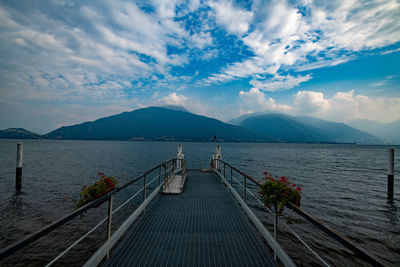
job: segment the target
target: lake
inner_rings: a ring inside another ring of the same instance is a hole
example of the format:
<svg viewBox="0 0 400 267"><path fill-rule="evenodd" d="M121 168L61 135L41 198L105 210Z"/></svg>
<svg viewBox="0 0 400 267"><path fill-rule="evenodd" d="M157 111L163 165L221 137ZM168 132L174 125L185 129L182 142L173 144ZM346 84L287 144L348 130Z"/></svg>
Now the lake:
<svg viewBox="0 0 400 267"><path fill-rule="evenodd" d="M388 202L386 196L388 156L387 146L346 145L336 144L282 144L248 143L219 143L222 147L222 159L255 178L260 180L265 171L294 179L295 183L302 186L302 200L301 207L306 211L349 238L354 243L367 250L388 265L398 265L400 261L400 184L399 180L400 154L397 146L395 154L395 197L393 202ZM108 175L119 177L121 184L163 161L176 156L178 142L81 141L24 140L22 193L16 195L15 188L16 140L0 140L0 247L2 248L39 229L73 210L75 205L69 199L77 199L82 185L89 185L98 172L103 172ZM60 252L98 221L106 215L106 204L95 211L88 212L83 218L78 218L62 229L56 231L47 237L47 241L41 241L29 247L19 259L9 259L10 264L17 262L21 265L27 264L40 266L54 258L58 254L49 252L49 246ZM343 265L364 264L348 251L316 228L303 220L291 225L326 261L332 264ZM214 145L209 143L183 142L183 150L189 168L208 167ZM313 258L282 228L279 239L291 257L302 265L319 262ZM86 258L97 248L103 236L101 232L101 238L95 235L74 251L80 259ZM271 217L250 200L250 203L265 223L270 224ZM124 192L116 202L120 203L127 198L130 192ZM59 264L71 264L64 258ZM87 251L83 249L91 244L95 244ZM291 213L293 218L301 218ZM291 214L288 210L286 216Z"/></svg>

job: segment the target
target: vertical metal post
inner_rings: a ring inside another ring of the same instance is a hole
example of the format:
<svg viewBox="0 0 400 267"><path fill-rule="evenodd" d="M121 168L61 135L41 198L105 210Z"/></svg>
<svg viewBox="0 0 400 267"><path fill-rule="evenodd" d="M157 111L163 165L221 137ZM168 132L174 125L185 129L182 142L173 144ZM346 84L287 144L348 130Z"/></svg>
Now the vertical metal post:
<svg viewBox="0 0 400 267"><path fill-rule="evenodd" d="M226 177L226 164L224 161L224 175L223 176L225 180Z"/></svg>
<svg viewBox="0 0 400 267"><path fill-rule="evenodd" d="M158 181L158 185L162 184L161 183L161 166L160 164L159 170Z"/></svg>
<svg viewBox="0 0 400 267"><path fill-rule="evenodd" d="M21 143L17 143L17 155L16 174L16 182L15 186L16 190L20 191L22 186L22 160L23 148L23 144Z"/></svg>
<svg viewBox="0 0 400 267"><path fill-rule="evenodd" d="M394 183L394 149L389 149L389 164L388 169L387 188L387 196L389 199L393 199Z"/></svg>
<svg viewBox="0 0 400 267"><path fill-rule="evenodd" d="M243 198L246 203L247 195L247 189L246 191L247 185L247 180L245 175L242 177L244 177L244 181L243 192Z"/></svg>
<svg viewBox="0 0 400 267"><path fill-rule="evenodd" d="M164 186L165 188L168 179L167 166L166 164L162 165L164 166Z"/></svg>
<svg viewBox="0 0 400 267"><path fill-rule="evenodd" d="M232 166L229 168L231 168L230 171L230 183L232 187L232 176L233 178L232 173Z"/></svg>
<svg viewBox="0 0 400 267"><path fill-rule="evenodd" d="M275 203L274 206L274 238L277 242L278 232L278 216L277 203ZM276 260L276 254L274 251L274 260Z"/></svg>
<svg viewBox="0 0 400 267"><path fill-rule="evenodd" d="M108 213L107 230L107 240L109 240L111 236L112 217L112 207L114 195L111 195L110 200L109 198ZM109 252L107 252L107 260L109 257Z"/></svg>
<svg viewBox="0 0 400 267"><path fill-rule="evenodd" d="M145 174L143 178L144 180L143 195L143 201L145 201L146 197L146 192L147 188L146 185L147 175Z"/></svg>

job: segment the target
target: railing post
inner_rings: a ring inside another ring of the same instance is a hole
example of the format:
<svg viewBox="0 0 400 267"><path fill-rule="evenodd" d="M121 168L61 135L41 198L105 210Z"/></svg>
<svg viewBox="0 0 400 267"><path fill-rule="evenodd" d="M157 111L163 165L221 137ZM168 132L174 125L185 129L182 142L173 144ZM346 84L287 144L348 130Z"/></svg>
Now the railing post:
<svg viewBox="0 0 400 267"><path fill-rule="evenodd" d="M109 200L108 210L108 214L107 229L107 240L109 240L111 236L112 217L112 207L114 195L112 194ZM109 257L109 251L107 254L107 260Z"/></svg>
<svg viewBox="0 0 400 267"><path fill-rule="evenodd" d="M163 164L164 168L164 186L166 186L167 181L168 177L167 168L167 164Z"/></svg>
<svg viewBox="0 0 400 267"><path fill-rule="evenodd" d="M224 176L223 174L225 180L226 176L226 164L224 161Z"/></svg>
<svg viewBox="0 0 400 267"><path fill-rule="evenodd" d="M230 183L232 187L232 165L230 168Z"/></svg>
<svg viewBox="0 0 400 267"><path fill-rule="evenodd" d="M274 238L277 242L278 232L278 216L277 203L275 203L274 206ZM274 260L276 260L276 253L274 253Z"/></svg>
<svg viewBox="0 0 400 267"><path fill-rule="evenodd" d="M243 192L243 198L246 203L247 195L246 189L247 187L247 180L245 175L242 177L244 177L244 181Z"/></svg>
<svg viewBox="0 0 400 267"><path fill-rule="evenodd" d="M161 181L161 164L159 167L159 172L158 181L158 185L160 185Z"/></svg>
<svg viewBox="0 0 400 267"><path fill-rule="evenodd" d="M146 197L146 184L147 176L145 173L144 178L144 182L143 197L143 201L145 201Z"/></svg>

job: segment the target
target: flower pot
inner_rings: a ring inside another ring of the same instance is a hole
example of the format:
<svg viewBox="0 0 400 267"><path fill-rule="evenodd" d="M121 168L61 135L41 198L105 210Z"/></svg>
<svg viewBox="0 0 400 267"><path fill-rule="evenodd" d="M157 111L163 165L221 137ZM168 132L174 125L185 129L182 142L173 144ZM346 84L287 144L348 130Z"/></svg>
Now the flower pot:
<svg viewBox="0 0 400 267"><path fill-rule="evenodd" d="M105 191L94 196L94 199L90 201L93 201L97 199L111 191L114 190L115 187L113 186L108 188ZM105 200L101 202L95 206L96 208L100 206L105 202L108 200Z"/></svg>
<svg viewBox="0 0 400 267"><path fill-rule="evenodd" d="M298 205L296 206L300 207L301 199L301 195L297 195L293 202L293 204Z"/></svg>

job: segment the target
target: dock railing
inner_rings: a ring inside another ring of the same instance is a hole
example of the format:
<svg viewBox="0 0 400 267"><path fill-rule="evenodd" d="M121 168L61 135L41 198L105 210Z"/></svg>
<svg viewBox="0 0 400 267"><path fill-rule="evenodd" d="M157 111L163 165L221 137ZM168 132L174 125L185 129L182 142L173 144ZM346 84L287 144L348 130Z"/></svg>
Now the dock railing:
<svg viewBox="0 0 400 267"><path fill-rule="evenodd" d="M107 216L85 234L73 243L61 253L48 263L46 266L50 266L71 250L75 246L107 221L107 240L104 244L108 244L108 248L102 255L98 254L96 259L99 263L105 256L108 256L109 251L125 232L133 221L143 212L148 204L157 194L163 184L167 182L177 169L177 166L181 166L182 172L186 172L186 160L180 159L172 158L146 171L142 174L102 196L92 201L72 212L66 215L60 219L44 227L36 232L17 242L5 248L0 250L0 261L5 259L53 231L62 226L91 209L97 208L103 203L108 201L108 212ZM113 234L111 233L112 217L114 214L140 194L142 194L142 202L130 216ZM114 196L124 189L141 180L143 181L143 186L126 200L122 205L113 210L113 202ZM158 185L149 196L147 193L148 187L158 180ZM149 180L148 178L156 173L156 176Z"/></svg>
<svg viewBox="0 0 400 267"><path fill-rule="evenodd" d="M274 214L274 238L277 239L278 231L278 216L264 205L261 201L259 197L255 195L252 191L248 189L247 183L251 181L255 186L260 187L261 183L249 175L228 163L220 159L212 159L210 164L213 171L217 173L222 178L232 187L234 181L243 189L241 198L245 203L247 200L247 195L251 196L266 210ZM382 263L367 251L354 245L350 240L308 213L295 204L289 202L286 206L324 232L365 261L373 266L384 266ZM282 222L287 228L312 254L318 258L323 265L328 266L330 265L320 257L311 247L307 245L305 241L286 224L287 223ZM235 177L234 174L239 175L239 177Z"/></svg>

